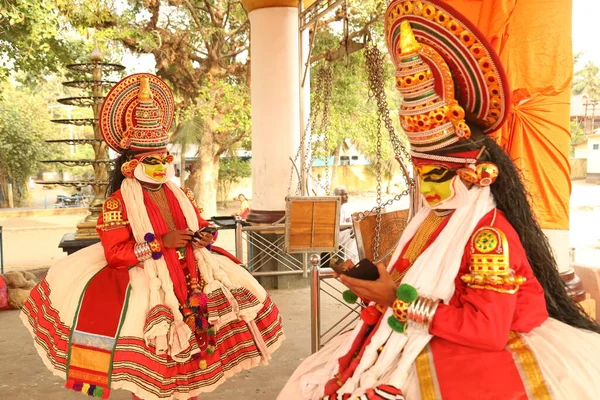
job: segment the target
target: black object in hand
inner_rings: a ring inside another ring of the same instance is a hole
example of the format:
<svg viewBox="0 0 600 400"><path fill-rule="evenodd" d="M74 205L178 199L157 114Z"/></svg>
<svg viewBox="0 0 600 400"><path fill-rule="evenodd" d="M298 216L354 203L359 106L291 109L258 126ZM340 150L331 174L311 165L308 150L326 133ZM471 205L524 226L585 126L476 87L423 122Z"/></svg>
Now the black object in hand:
<svg viewBox="0 0 600 400"><path fill-rule="evenodd" d="M211 225L209 225L202 228L195 232L194 233L193 238L199 239L201 240L202 239L200 235L200 233L212 233L210 234L217 232L219 228L217 226Z"/></svg>
<svg viewBox="0 0 600 400"><path fill-rule="evenodd" d="M342 269L338 267L340 266L335 264L331 266L337 273L346 275L353 278L364 280L374 281L379 278L379 272L376 266L370 260L365 258L358 263L350 269Z"/></svg>

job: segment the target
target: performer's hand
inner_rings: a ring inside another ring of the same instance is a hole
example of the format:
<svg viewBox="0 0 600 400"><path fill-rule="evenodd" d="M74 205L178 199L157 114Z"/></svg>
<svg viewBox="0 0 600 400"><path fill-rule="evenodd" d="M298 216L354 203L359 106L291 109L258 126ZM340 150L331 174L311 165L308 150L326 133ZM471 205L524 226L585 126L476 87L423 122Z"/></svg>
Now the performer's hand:
<svg viewBox="0 0 600 400"><path fill-rule="evenodd" d="M193 232L189 230L177 230L166 233L162 236L163 246L166 248L178 248L185 247L190 241L193 236Z"/></svg>
<svg viewBox="0 0 600 400"><path fill-rule="evenodd" d="M338 264L339 269L337 270L346 270L351 269L354 265L355 263L351 260L348 259ZM334 270L333 273L333 277L335 278L339 278L341 274L340 274Z"/></svg>
<svg viewBox="0 0 600 400"><path fill-rule="evenodd" d="M356 294L360 299L367 299L383 306L392 306L396 298L396 291L397 287L394 281L388 272L384 264L378 262L377 267L379 274L379 278L375 281L371 281L353 278L343 274L339 276L341 282Z"/></svg>
<svg viewBox="0 0 600 400"><path fill-rule="evenodd" d="M200 235L200 239L196 238L193 239L192 244L195 247L199 248L203 248L215 242L214 237L212 233L205 232L201 232Z"/></svg>

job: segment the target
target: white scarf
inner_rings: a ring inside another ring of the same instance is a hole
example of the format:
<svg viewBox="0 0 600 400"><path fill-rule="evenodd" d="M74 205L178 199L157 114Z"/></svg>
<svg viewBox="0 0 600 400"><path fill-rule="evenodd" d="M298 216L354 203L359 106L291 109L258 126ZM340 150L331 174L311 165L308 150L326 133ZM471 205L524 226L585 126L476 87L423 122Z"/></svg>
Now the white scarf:
<svg viewBox="0 0 600 400"><path fill-rule="evenodd" d="M176 360L183 361L189 358L189 354L182 358L177 356L186 350L192 333L191 329L183 321L183 317L179 309L179 303L174 291L173 284L164 257L157 260L150 258L143 262L145 273L149 280L150 293L149 304L149 310L158 305L166 305L172 313L174 321L170 325L166 322L153 325L151 330L144 332L144 338L147 345L155 347L157 354L168 354ZM121 191L127 212L129 222L135 239L137 243L145 242L144 236L149 232L155 234L144 203L143 190L137 179L127 178L122 182ZM178 196L178 201L183 210L185 205ZM193 221L189 221L186 214L188 226L193 227ZM198 224L197 217L195 224L197 230Z"/></svg>
<svg viewBox="0 0 600 400"><path fill-rule="evenodd" d="M488 187L473 187L468 193L468 200L453 213L447 225L435 240L417 259L404 277L403 282L416 287L418 295L441 300L447 304L455 291L454 282L459 270L465 247L476 226L485 215L495 208L495 202ZM378 328L367 347L355 372L338 391L338 393L352 393L353 398L362 395L367 389L382 384L389 384L401 389L405 383L410 368L418 355L432 338L430 334L419 329L409 327L406 335L394 332L384 321ZM362 320L335 355L336 359L327 363L324 369L307 375L302 379L303 393L307 398L318 399L323 396L325 384L338 372L337 358L346 353L362 325ZM388 271L392 269L408 241L412 238L431 211L426 204L415 216L404 231L398 246L388 266ZM383 316L385 322L393 312L389 308ZM384 349L378 357L378 349L384 345Z"/></svg>
<svg viewBox="0 0 600 400"><path fill-rule="evenodd" d="M191 355L186 351L192 333L190 329L183 321L178 302L164 257L157 260L151 258L143 262L144 270L149 279L150 294L149 309L162 304L166 305L172 313L174 321L170 326L166 323L156 324L152 330L144 334L146 344L155 347L157 354L168 354L177 361L186 361ZM252 320L262 305L239 311L238 304L230 291L243 286L248 288L262 304L266 296L266 292L246 271L234 264L238 268L230 268L226 265L220 265L206 248L194 248L194 255L201 275L206 284L204 291L208 294L215 290L221 290L232 306L233 312L214 320L208 320L217 329L223 324L235 319ZM143 199L143 190L139 182L135 179L128 178L124 180L121 186L121 191L128 215L128 219L136 242L143 243L145 234L149 232L154 233ZM196 232L199 228L199 223L195 209L191 202L179 186L171 182L164 183L175 196L182 211L189 229ZM181 352L186 356L178 356Z"/></svg>

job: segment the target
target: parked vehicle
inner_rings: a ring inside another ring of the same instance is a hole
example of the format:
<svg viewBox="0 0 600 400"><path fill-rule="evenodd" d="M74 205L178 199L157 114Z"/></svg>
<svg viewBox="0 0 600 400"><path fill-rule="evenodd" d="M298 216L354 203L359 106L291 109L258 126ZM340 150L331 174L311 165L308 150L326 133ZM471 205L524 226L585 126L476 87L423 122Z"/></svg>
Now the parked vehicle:
<svg viewBox="0 0 600 400"><path fill-rule="evenodd" d="M90 201L90 196L85 195L83 194L77 193L70 196L61 195L57 195L57 198L54 207L56 208L85 207L88 206Z"/></svg>

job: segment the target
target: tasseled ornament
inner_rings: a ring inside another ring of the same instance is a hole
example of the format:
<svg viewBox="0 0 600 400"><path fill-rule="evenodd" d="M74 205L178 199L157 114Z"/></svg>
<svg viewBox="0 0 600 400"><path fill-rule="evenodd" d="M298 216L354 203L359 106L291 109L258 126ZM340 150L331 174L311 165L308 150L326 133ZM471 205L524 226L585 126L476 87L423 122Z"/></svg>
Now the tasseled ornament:
<svg viewBox="0 0 600 400"><path fill-rule="evenodd" d="M216 349L217 348L213 345L208 345L206 349L206 353L209 355L213 355Z"/></svg>
<svg viewBox="0 0 600 400"><path fill-rule="evenodd" d="M374 306L368 306L361 311L361 319L368 325L374 325L378 322L381 315L381 312Z"/></svg>
<svg viewBox="0 0 600 400"><path fill-rule="evenodd" d="M207 361L204 359L203 359L199 361L199 368L202 370L206 369L208 365L207 366Z"/></svg>
<svg viewBox="0 0 600 400"><path fill-rule="evenodd" d="M201 331L206 331L206 330L208 327L208 321L206 317L199 315L199 316L195 318L195 328Z"/></svg>
<svg viewBox="0 0 600 400"><path fill-rule="evenodd" d="M192 292L194 293L190 294L188 301L188 303L190 307L200 307L200 302L201 302L200 298L202 293L198 292Z"/></svg>
<svg viewBox="0 0 600 400"><path fill-rule="evenodd" d="M388 323L391 328L395 331L401 333L405 332L405 323L400 321L393 316L393 315L388 318Z"/></svg>
<svg viewBox="0 0 600 400"><path fill-rule="evenodd" d="M87 395L90 396L94 396L94 392L97 386L95 385L89 385L89 387L87 391Z"/></svg>
<svg viewBox="0 0 600 400"><path fill-rule="evenodd" d="M350 290L345 290L343 293L343 297L344 301L350 304L354 304L357 302L358 298L358 297L355 293Z"/></svg>
<svg viewBox="0 0 600 400"><path fill-rule="evenodd" d="M199 300L199 306L202 311L206 313L208 308L208 299L205 293L202 292L200 297Z"/></svg>
<svg viewBox="0 0 600 400"><path fill-rule="evenodd" d="M417 291L414 287L408 284L401 284L398 288L396 292L396 297L401 300L407 303L411 303L416 300L418 296Z"/></svg>

